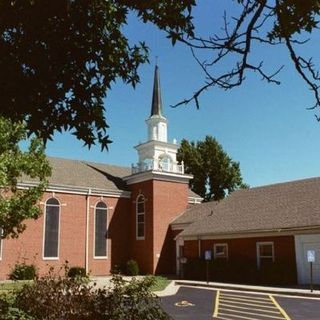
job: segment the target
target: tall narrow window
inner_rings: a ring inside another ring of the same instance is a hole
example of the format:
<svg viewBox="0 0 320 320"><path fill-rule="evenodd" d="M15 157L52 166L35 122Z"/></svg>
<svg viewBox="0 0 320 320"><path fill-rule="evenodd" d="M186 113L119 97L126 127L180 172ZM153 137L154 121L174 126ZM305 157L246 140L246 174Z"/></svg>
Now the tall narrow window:
<svg viewBox="0 0 320 320"><path fill-rule="evenodd" d="M107 257L107 207L105 203L104 202L100 202L96 205L95 212L95 241L94 256L97 258L103 258Z"/></svg>
<svg viewBox="0 0 320 320"><path fill-rule="evenodd" d="M136 237L138 240L142 240L145 239L145 199L143 195L139 195L136 202Z"/></svg>
<svg viewBox="0 0 320 320"><path fill-rule="evenodd" d="M59 231L60 209L60 204L58 200L54 198L51 198L47 200L45 207L45 221L44 244L44 258L58 258L59 240Z"/></svg>

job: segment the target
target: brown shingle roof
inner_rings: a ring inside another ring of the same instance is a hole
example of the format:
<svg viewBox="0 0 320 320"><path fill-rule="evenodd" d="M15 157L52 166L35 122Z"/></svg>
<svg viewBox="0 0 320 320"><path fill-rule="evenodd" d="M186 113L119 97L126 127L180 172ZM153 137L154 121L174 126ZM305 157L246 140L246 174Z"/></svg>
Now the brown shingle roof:
<svg viewBox="0 0 320 320"><path fill-rule="evenodd" d="M177 219L172 223L185 223L195 221L180 234L185 236L239 233L243 233L257 231L320 226L320 178L313 178L303 180L290 182L243 190L239 190L234 192L225 199L219 202L211 202L197 205L185 212L186 213Z"/></svg>
<svg viewBox="0 0 320 320"><path fill-rule="evenodd" d="M52 174L49 180L49 184L53 185L75 187L84 187L108 190L126 190L126 184L121 178L131 174L131 168L127 167L123 167L105 164L95 163L83 161L63 159L61 158L48 157L48 159L52 168ZM28 182L33 181L28 177L23 177L22 182Z"/></svg>

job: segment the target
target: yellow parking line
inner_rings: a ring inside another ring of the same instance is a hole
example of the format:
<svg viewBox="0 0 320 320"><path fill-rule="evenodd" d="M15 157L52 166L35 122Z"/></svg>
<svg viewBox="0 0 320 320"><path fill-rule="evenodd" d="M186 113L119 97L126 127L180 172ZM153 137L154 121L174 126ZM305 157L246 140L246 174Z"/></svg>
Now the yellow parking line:
<svg viewBox="0 0 320 320"><path fill-rule="evenodd" d="M237 301L248 301L253 302L259 304L265 304L266 302L253 299L248 299L240 297L235 298L233 297L228 297L224 295L222 295L220 299L225 299ZM267 299L268 303L272 304L270 300L271 299Z"/></svg>
<svg viewBox="0 0 320 320"><path fill-rule="evenodd" d="M254 308L250 307L250 310L255 311L270 313L281 314L279 311L280 310L274 309L277 311L268 310L264 309ZM233 307L231 308L246 309L247 311L248 307L243 307L235 305L228 304L221 302L220 302L219 306Z"/></svg>
<svg viewBox="0 0 320 320"><path fill-rule="evenodd" d="M251 320L261 320L258 318L253 318L245 316L233 315L222 313L220 311L219 315L219 319L223 318L221 316L221 315L224 316L230 317L230 316L233 318L227 318L231 320L235 318L234 317L242 319Z"/></svg>
<svg viewBox="0 0 320 320"><path fill-rule="evenodd" d="M269 298L264 298L252 296L246 295L239 295L241 294L236 295L227 293L223 293L223 296L238 297L252 299L257 300L270 301Z"/></svg>
<svg viewBox="0 0 320 320"><path fill-rule="evenodd" d="M284 318L284 319L288 320L292 320L290 318L285 311L278 303L274 298L272 295L269 295L270 298L274 304L279 310L283 316Z"/></svg>
<svg viewBox="0 0 320 320"><path fill-rule="evenodd" d="M221 312L223 312L223 310L228 311L234 312L242 314L246 314L256 316L261 316L261 313L255 313L247 311L237 310L227 308L223 307L224 308L220 308ZM283 320L283 316L282 318L281 313L278 313L281 317L273 315L267 315L263 314L263 317L265 317L273 319L281 319ZM237 315L231 315L234 316L239 316Z"/></svg>
<svg viewBox="0 0 320 320"><path fill-rule="evenodd" d="M270 309L276 309L277 311L277 307L273 304L271 303L268 305L264 305L252 303L239 301L226 299L220 299L221 301L231 303L236 303L242 305L248 305L252 306L265 308Z"/></svg>
<svg viewBox="0 0 320 320"><path fill-rule="evenodd" d="M217 290L215 301L215 303L213 317L217 317L218 315L219 302L220 290Z"/></svg>

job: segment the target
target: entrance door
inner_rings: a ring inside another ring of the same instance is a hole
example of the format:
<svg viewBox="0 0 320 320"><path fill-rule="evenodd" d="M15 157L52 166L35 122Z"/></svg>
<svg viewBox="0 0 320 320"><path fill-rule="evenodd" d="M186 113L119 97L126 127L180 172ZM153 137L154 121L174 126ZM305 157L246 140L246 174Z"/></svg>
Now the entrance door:
<svg viewBox="0 0 320 320"><path fill-rule="evenodd" d="M320 234L318 235L303 235L295 236L296 257L298 278L298 284L310 284L310 264L307 260L307 254L308 250L315 250L315 263L313 263L313 280L315 284L320 284Z"/></svg>

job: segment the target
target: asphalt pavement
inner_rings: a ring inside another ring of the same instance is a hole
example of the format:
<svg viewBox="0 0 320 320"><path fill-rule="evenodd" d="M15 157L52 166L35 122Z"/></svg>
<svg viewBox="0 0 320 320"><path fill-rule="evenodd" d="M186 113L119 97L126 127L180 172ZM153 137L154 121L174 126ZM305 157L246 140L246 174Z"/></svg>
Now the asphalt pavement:
<svg viewBox="0 0 320 320"><path fill-rule="evenodd" d="M270 294L255 292L247 292L219 289L203 289L181 286L175 294L161 298L162 304L166 312L171 315L174 320L207 320L211 319L230 320L316 320L320 320L320 299L303 297L292 297L275 294Z"/></svg>

